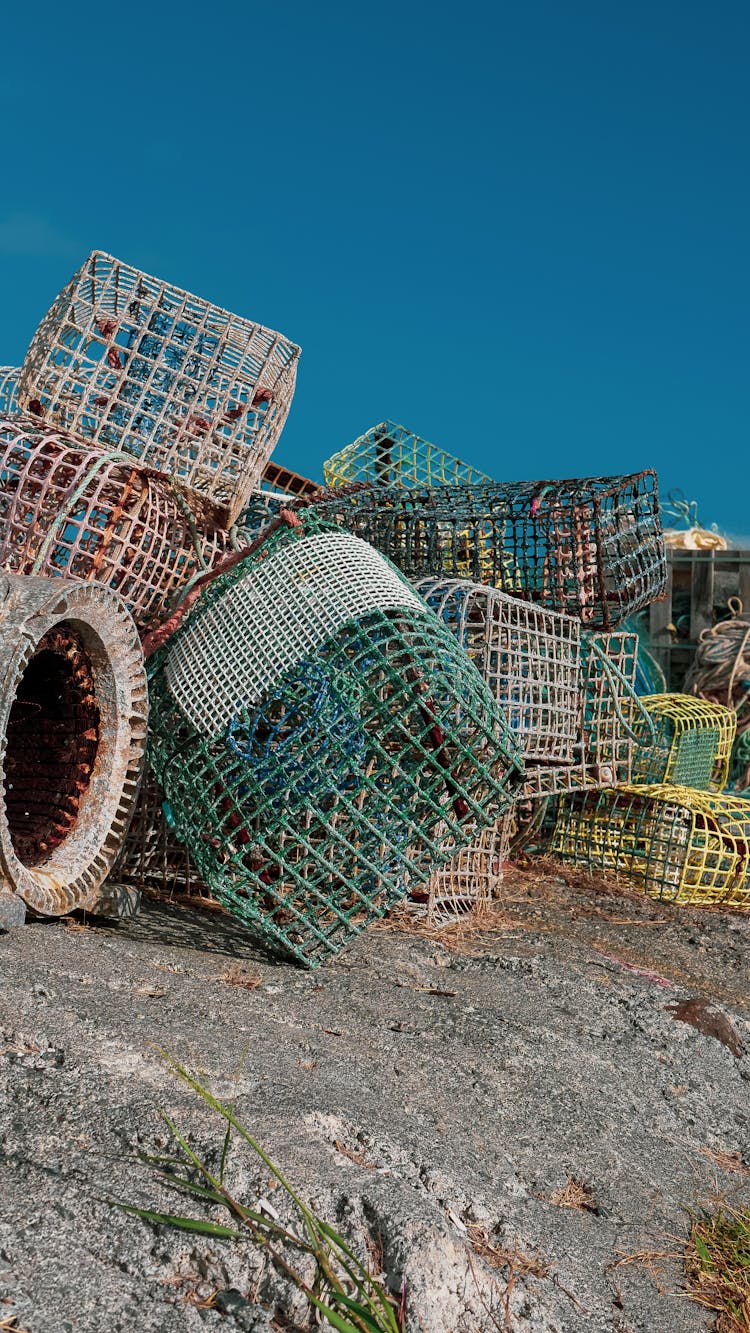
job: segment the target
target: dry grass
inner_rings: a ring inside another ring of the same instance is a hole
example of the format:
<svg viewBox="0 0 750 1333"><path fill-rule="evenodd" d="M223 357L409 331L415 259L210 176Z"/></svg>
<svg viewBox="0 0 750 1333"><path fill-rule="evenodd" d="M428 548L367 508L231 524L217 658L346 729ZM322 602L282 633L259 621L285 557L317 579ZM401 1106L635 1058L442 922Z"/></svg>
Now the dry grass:
<svg viewBox="0 0 750 1333"><path fill-rule="evenodd" d="M710 1161L720 1170L727 1173L736 1173L742 1175L750 1175L750 1168L743 1159L739 1152L705 1147L700 1149L700 1153Z"/></svg>
<svg viewBox="0 0 750 1333"><path fill-rule="evenodd" d="M473 1251L491 1267L497 1269L508 1269L509 1280L512 1275L514 1279L530 1276L540 1278L549 1276L549 1266L539 1253L531 1255L517 1247L508 1248L492 1238L485 1228L477 1224L468 1224L467 1229L467 1236Z"/></svg>
<svg viewBox="0 0 750 1333"><path fill-rule="evenodd" d="M688 1292L691 1300L716 1314L715 1333L747 1333L750 1328L750 1209L739 1209L725 1202L713 1213L702 1213L692 1219L691 1232L685 1256L685 1269L688 1281Z"/></svg>
<svg viewBox="0 0 750 1333"><path fill-rule="evenodd" d="M6 1318L0 1320L0 1331L5 1331L5 1333L29 1333L18 1324L16 1315L11 1315Z"/></svg>
<svg viewBox="0 0 750 1333"><path fill-rule="evenodd" d="M581 1181L571 1176L564 1186L554 1191L550 1196L550 1202L561 1208L568 1208L588 1212L595 1215L599 1215L599 1209L592 1191Z"/></svg>
<svg viewBox="0 0 750 1333"><path fill-rule="evenodd" d="M240 966L235 965L228 968L222 973L210 978L210 980L219 981L225 984L251 991L256 989L262 985L264 978L260 975L248 971Z"/></svg>
<svg viewBox="0 0 750 1333"><path fill-rule="evenodd" d="M376 922L369 929L401 933L418 937L438 943L448 951L469 956L478 956L485 952L484 937L490 933L505 932L515 927L515 923L499 905L481 903L471 908L458 920L447 925L435 925L418 916L407 906L396 907L385 919Z"/></svg>

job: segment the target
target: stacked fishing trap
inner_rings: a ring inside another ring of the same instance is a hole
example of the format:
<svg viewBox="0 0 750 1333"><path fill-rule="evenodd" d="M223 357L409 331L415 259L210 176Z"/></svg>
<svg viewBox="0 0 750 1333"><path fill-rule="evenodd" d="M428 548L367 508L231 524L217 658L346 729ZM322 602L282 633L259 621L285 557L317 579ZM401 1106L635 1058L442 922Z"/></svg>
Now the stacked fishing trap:
<svg viewBox="0 0 750 1333"><path fill-rule="evenodd" d="M22 906L46 913L135 902L141 890L234 914L268 951L314 967L399 903L441 924L498 893L505 861L526 828L546 822L553 855L619 875L678 900L741 902L741 802L724 807L720 794L732 741L731 720L713 703L635 696L638 639L624 621L662 593L667 572L654 473L559 482L501 483L394 422L382 422L325 461L325 489L271 459L294 393L299 348L282 335L95 251L44 316L21 367L0 370L0 568L6 571L0 627L7 635L0 858L11 895L0 901L0 925ZM145 736L144 655L148 662L149 768L136 801Z"/></svg>

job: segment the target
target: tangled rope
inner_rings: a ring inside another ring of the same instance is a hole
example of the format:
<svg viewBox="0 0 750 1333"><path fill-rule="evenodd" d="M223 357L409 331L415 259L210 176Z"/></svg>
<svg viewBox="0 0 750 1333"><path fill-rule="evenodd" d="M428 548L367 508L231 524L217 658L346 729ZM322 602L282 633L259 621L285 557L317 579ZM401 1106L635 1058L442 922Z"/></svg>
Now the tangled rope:
<svg viewBox="0 0 750 1333"><path fill-rule="evenodd" d="M733 596L727 603L731 617L701 632L694 660L684 682L685 692L715 703L720 703L734 710L737 718L737 738L733 749L730 776L731 785L734 789L750 787L750 738L742 738L750 726L750 613L744 613L742 600Z"/></svg>

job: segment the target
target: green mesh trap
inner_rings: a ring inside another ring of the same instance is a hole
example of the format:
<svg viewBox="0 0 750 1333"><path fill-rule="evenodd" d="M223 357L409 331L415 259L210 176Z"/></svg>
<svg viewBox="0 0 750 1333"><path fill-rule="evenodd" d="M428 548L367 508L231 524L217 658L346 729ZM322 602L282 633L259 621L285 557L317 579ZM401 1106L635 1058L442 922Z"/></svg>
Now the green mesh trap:
<svg viewBox="0 0 750 1333"><path fill-rule="evenodd" d="M669 783L702 790L721 790L727 782L731 752L736 732L736 714L729 708L688 695L667 693L643 696L640 701L653 722L653 733L649 733L642 718L636 724L640 742L635 754L632 779L637 784Z"/></svg>
<svg viewBox="0 0 750 1333"><path fill-rule="evenodd" d="M176 829L209 891L271 948L315 966L406 894L510 805L524 769L516 742L488 689L465 653L394 568L363 542L307 516L297 528L282 524L254 553L208 587L180 632L159 653L151 679L152 767L173 814Z"/></svg>
<svg viewBox="0 0 750 1333"><path fill-rule="evenodd" d="M397 424L387 421L378 424L323 463L326 486L340 486L355 482L369 482L407 486L429 486L450 483L491 482L489 476Z"/></svg>
<svg viewBox="0 0 750 1333"><path fill-rule="evenodd" d="M558 799L549 845L550 854L564 862L628 882L655 898L697 906L719 905L750 910L750 801L742 797L710 794L674 785L628 787L576 794Z"/></svg>
<svg viewBox="0 0 750 1333"><path fill-rule="evenodd" d="M488 483L420 486L368 484L330 489L302 502L374 545L412 579L426 575L467 578L528 599L553 610L571 613L589 628L610 629L664 593L667 572L655 473L647 471L629 476L548 482Z"/></svg>

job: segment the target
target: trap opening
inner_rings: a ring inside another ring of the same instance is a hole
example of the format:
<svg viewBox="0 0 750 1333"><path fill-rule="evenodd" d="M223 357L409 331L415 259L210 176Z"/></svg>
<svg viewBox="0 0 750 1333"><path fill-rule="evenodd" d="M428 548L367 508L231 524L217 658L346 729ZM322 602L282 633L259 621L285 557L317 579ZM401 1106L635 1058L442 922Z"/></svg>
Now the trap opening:
<svg viewBox="0 0 750 1333"><path fill-rule="evenodd" d="M76 828L81 801L90 784L99 748L101 722L92 664L81 637L72 625L62 621L43 636L26 666L10 710L6 739L5 770L5 801L7 821L13 849L19 860L30 869L43 863Z"/></svg>

